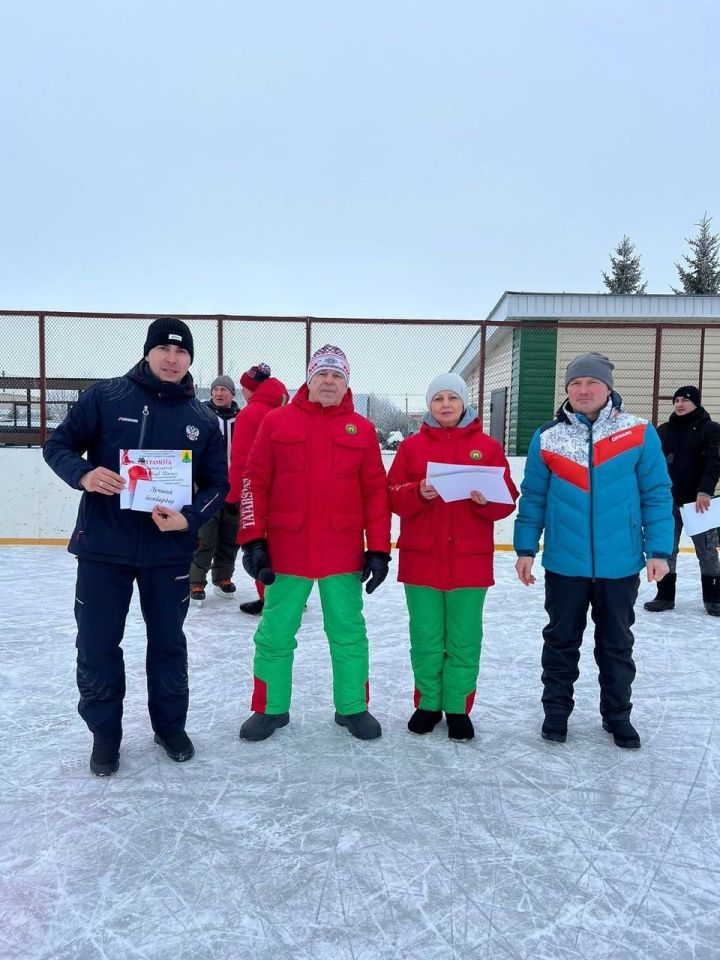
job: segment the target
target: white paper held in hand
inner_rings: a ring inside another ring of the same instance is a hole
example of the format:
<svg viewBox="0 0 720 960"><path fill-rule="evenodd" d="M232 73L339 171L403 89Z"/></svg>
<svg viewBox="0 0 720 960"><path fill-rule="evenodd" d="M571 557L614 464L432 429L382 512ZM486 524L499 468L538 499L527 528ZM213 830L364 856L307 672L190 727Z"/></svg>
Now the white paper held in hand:
<svg viewBox="0 0 720 960"><path fill-rule="evenodd" d="M132 510L143 512L152 512L155 506L166 507L179 511L185 504L185 497L182 488L176 485L150 480L138 480L134 494Z"/></svg>
<svg viewBox="0 0 720 960"><path fill-rule="evenodd" d="M192 450L121 449L119 471L126 484L120 495L120 508L151 512L156 503L177 509L192 503ZM154 493L147 493L154 484L159 489Z"/></svg>
<svg viewBox="0 0 720 960"><path fill-rule="evenodd" d="M446 503L469 498L471 491L478 490L491 502L513 504L513 499L504 479L504 467L479 466L460 464L446 464L429 461L427 465L426 481L434 487Z"/></svg>
<svg viewBox="0 0 720 960"><path fill-rule="evenodd" d="M693 536L711 529L720 527L720 498L711 499L709 509L702 513L696 511L696 505L694 501L680 507L680 511L683 522L683 526L688 536Z"/></svg>

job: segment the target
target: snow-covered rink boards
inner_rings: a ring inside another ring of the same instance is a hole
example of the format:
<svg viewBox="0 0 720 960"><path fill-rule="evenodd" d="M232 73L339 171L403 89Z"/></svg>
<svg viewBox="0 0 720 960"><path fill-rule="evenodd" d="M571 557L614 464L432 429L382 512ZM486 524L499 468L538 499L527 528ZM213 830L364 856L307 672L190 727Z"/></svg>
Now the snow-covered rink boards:
<svg viewBox="0 0 720 960"><path fill-rule="evenodd" d="M655 589L643 582L637 609L634 720L644 741L641 751L620 751L600 726L591 632L587 632L567 744L549 744L540 739L540 634L544 621L542 582L524 589L515 578L512 554L496 553L497 586L488 595L479 689L473 716L478 738L467 745L449 742L444 724L424 738L406 732L413 699L402 587L388 580L365 604L371 645L371 708L383 724L383 739L361 744L333 722L329 661L317 592L313 592L298 640L291 724L262 744L239 741L238 727L249 713L254 619L238 612L237 601L253 598L252 583L240 572L234 601L213 597L186 619L192 692L188 728L198 751L192 762L175 765L152 740L145 704L143 624L134 598L124 644L128 681L120 772L109 780L89 775L90 737L77 713L74 675L73 560L61 547L6 547L2 612L2 845L0 855L0 957L27 960L487 960L628 960L709 960L720 957L720 622L703 612L695 556L679 558L679 599L674 612L652 615L641 609Z"/></svg>

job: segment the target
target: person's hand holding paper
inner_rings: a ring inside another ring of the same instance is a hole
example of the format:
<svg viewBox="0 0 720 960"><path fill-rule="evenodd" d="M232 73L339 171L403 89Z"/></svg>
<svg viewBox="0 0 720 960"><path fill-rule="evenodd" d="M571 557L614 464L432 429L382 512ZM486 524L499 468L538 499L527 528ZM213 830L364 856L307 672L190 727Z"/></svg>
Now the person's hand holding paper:
<svg viewBox="0 0 720 960"><path fill-rule="evenodd" d="M514 503L504 479L504 468L458 464L446 464L428 461L426 480L431 484L446 503L464 499L470 499L472 491L480 491L489 502L506 503Z"/></svg>

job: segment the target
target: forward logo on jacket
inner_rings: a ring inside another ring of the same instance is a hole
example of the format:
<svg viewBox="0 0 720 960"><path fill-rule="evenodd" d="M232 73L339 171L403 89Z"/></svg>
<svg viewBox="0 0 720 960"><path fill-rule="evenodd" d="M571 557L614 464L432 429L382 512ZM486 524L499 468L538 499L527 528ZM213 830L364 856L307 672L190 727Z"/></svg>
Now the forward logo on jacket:
<svg viewBox="0 0 720 960"><path fill-rule="evenodd" d="M186 435L190 441L194 441L198 439L200 432L199 428L194 425L186 425Z"/></svg>

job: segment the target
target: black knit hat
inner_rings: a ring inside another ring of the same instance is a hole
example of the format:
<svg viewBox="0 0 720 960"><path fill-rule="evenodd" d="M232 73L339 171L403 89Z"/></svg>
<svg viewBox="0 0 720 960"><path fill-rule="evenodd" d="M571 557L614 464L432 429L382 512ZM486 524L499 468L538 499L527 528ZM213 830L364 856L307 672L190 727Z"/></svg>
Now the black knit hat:
<svg viewBox="0 0 720 960"><path fill-rule="evenodd" d="M143 357L147 356L150 350L159 345L169 344L184 348L188 351L192 362L194 355L194 347L192 334L188 326L182 321L173 317L160 317L152 322L149 326L143 350Z"/></svg>
<svg viewBox="0 0 720 960"><path fill-rule="evenodd" d="M699 389L693 385L683 386L676 390L673 396L673 404L677 398L682 397L688 399L698 407L701 405L701 397Z"/></svg>

